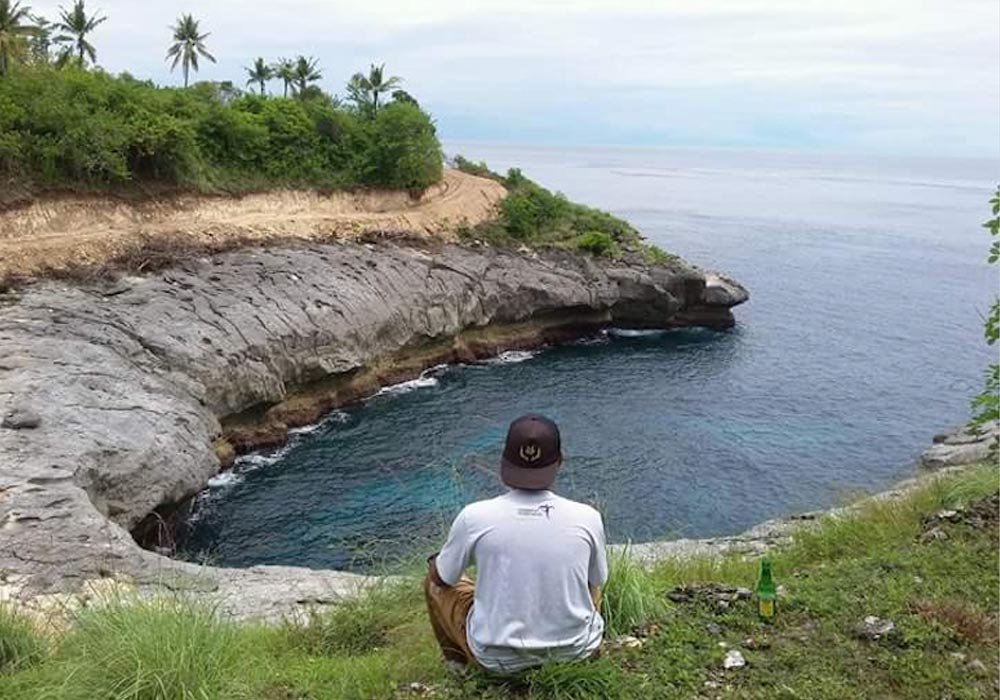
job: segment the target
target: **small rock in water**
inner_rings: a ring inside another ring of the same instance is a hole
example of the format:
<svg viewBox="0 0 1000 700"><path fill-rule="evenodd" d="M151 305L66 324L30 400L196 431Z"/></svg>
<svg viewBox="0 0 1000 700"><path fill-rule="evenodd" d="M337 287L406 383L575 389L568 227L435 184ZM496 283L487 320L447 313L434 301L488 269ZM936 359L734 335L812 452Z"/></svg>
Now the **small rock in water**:
<svg viewBox="0 0 1000 700"><path fill-rule="evenodd" d="M893 621L869 615L856 627L856 633L858 637L873 641L881 638L892 633L895 629L895 625Z"/></svg>
<svg viewBox="0 0 1000 700"><path fill-rule="evenodd" d="M723 666L726 670L741 668L746 665L746 661L741 652L737 650L730 650L726 655L723 661Z"/></svg>

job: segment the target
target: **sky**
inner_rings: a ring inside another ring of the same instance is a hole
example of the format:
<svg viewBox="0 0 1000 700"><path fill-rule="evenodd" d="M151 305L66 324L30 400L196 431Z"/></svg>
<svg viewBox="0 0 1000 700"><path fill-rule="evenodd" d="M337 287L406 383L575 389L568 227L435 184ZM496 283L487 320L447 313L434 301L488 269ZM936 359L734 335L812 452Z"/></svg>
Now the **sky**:
<svg viewBox="0 0 1000 700"><path fill-rule="evenodd" d="M260 55L267 59L302 54L319 58L325 91L342 94L349 75L381 62L435 117L442 139L560 146L607 145L776 148L1000 158L1000 2L996 0L516 0L285 0L269 3L242 1L87 0L87 6L110 17L93 35L100 66L167 84L181 84L180 72L172 73L164 59L173 21L185 11L199 19L218 64L203 63L199 79L245 81L244 67ZM22 0L36 13L54 19L60 2Z"/></svg>

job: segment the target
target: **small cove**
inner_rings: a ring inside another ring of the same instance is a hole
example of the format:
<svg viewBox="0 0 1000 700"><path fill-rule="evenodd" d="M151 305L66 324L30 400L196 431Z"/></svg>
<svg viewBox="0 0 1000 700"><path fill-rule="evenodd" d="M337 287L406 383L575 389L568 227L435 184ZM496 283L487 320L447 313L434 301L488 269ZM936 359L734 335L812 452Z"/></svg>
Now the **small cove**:
<svg viewBox="0 0 1000 700"><path fill-rule="evenodd" d="M753 301L737 310L738 326L730 332L687 330L651 335L614 335L476 365L438 369L333 415L276 453L246 456L232 476L220 476L200 498L182 545L182 554L234 567L262 563L364 569L427 547L463 503L500 492L493 473L507 421L525 410L544 411L561 423L568 460L558 490L602 505L614 540L731 534L770 517L830 505L853 491L880 488L905 475L933 432L965 420L967 402L989 357L977 326L992 280L982 259L987 237L978 229L991 183L982 163L905 163L906 172L869 173L864 162L752 160L745 154L534 149L461 149L500 168L517 162L542 183L627 217L654 242L699 264L723 270L749 286Z"/></svg>

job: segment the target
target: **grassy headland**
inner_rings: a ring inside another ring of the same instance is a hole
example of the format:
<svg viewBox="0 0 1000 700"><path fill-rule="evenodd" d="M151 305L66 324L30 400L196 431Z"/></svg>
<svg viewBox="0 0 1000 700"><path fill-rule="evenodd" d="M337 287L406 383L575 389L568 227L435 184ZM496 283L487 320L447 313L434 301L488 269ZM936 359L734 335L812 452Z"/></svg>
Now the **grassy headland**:
<svg viewBox="0 0 1000 700"><path fill-rule="evenodd" d="M798 536L794 544L773 554L777 580L784 587L775 624L758 622L752 601L719 602L706 582L752 587L757 563L737 557L666 562L647 572L616 556L602 609L610 626L609 640L628 633L624 644L610 644L600 660L573 665L544 667L515 679L497 679L474 673L464 680L446 675L424 612L417 575L405 575L302 624L269 627L231 624L213 617L210 610L186 600L117 601L81 611L70 631L43 638L10 610L0 611L0 696L7 698L171 698L508 698L929 698L994 698L998 691L998 594L997 471L986 465L928 482L899 500L871 501L850 517L827 518ZM858 628L869 614L894 623L893 630L875 638ZM729 650L740 650L748 665L725 671L721 662ZM682 585L686 595L666 597Z"/></svg>
<svg viewBox="0 0 1000 700"><path fill-rule="evenodd" d="M642 235L627 222L601 210L573 202L560 193L553 193L524 176L519 169L510 169L505 176L493 171L484 163L471 161L460 155L454 158L454 167L466 173L495 180L503 185L509 193L500 204L498 216L495 220L461 230L461 237L471 241L482 241L500 247L515 247L524 245L532 247L569 249L616 259L626 258L653 264L668 263L676 257L646 242Z"/></svg>

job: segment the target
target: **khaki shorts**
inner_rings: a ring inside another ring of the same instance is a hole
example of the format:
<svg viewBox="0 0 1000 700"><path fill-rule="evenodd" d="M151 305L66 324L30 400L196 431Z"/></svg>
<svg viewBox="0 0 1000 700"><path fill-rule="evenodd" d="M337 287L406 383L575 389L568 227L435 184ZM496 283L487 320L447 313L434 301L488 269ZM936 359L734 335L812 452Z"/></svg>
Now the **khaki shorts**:
<svg viewBox="0 0 1000 700"><path fill-rule="evenodd" d="M465 664L479 665L468 645L467 636L467 618L474 600L475 586L472 580L464 576L452 587L443 587L436 584L428 573L424 581L424 590L431 624L445 659ZM591 595L596 610L600 608L601 593L599 589L591 589ZM590 657L595 659L599 654L599 650Z"/></svg>
<svg viewBox="0 0 1000 700"><path fill-rule="evenodd" d="M466 631L466 621L474 599L474 584L472 580L464 576L452 587L443 587L435 584L429 574L424 581L424 590L431 624L445 659L466 664L476 664L475 658L468 646Z"/></svg>

